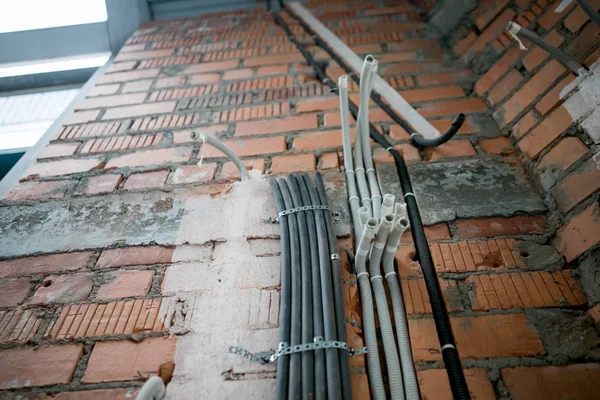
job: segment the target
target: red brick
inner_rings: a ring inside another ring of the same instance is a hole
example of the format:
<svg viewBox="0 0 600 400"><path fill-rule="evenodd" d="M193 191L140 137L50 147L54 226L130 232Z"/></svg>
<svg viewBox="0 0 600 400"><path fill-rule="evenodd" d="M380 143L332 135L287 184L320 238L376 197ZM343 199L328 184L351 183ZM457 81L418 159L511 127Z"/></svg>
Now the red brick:
<svg viewBox="0 0 600 400"><path fill-rule="evenodd" d="M401 126L397 125L391 125L390 128L389 133L391 138L394 139L400 139L409 140L410 136Z"/></svg>
<svg viewBox="0 0 600 400"><path fill-rule="evenodd" d="M585 200L600 188L600 162L591 158L586 162L577 168L566 177L557 185L552 190L554 197L562 211L566 213L571 210L577 205Z"/></svg>
<svg viewBox="0 0 600 400"><path fill-rule="evenodd" d="M42 153L36 158L41 159L59 157L70 156L74 154L80 146L81 142L76 142L72 143L57 143L51 144L42 151Z"/></svg>
<svg viewBox="0 0 600 400"><path fill-rule="evenodd" d="M497 83L489 93L487 97L489 103L493 106L497 105L520 84L523 79L523 77L519 71L513 69L503 78Z"/></svg>
<svg viewBox="0 0 600 400"><path fill-rule="evenodd" d="M447 118L443 119L440 119L429 121L431 125L435 127L438 131L443 132L447 130L454 121L455 118ZM467 117L464 123L459 132L459 134L472 134L479 133L479 129L474 123L472 118Z"/></svg>
<svg viewBox="0 0 600 400"><path fill-rule="evenodd" d="M102 76L98 79L97 84L101 84L130 81L156 77L160 74L160 69L148 69L132 71L112 73L113 74L106 74Z"/></svg>
<svg viewBox="0 0 600 400"><path fill-rule="evenodd" d="M432 103L426 103L419 107L418 112L424 117L447 116L455 116L462 112L466 114L487 111L487 107L484 101L478 98L465 98L465 99L445 101Z"/></svg>
<svg viewBox="0 0 600 400"><path fill-rule="evenodd" d="M278 174L283 173L287 173L299 171L314 171L316 167L316 162L314 154L310 153L311 154L286 155L273 157L270 169L272 173Z"/></svg>
<svg viewBox="0 0 600 400"><path fill-rule="evenodd" d="M484 219L475 219L456 221L456 225L458 229L458 234L463 238L486 237L521 235L526 235L539 233L543 233L546 228L546 217L542 215L536 216L519 216L508 218L497 217Z"/></svg>
<svg viewBox="0 0 600 400"><path fill-rule="evenodd" d="M105 342L97 342L94 346L85 372L81 381L85 383L134 380L139 374L150 375L156 372L160 365L173 360L176 342L175 337L161 337L159 338L147 338L137 343L129 341Z"/></svg>
<svg viewBox="0 0 600 400"><path fill-rule="evenodd" d="M491 88L515 63L521 57L522 53L518 46L513 46L499 59L496 62L484 75L482 75L475 85L475 90L477 94L481 96Z"/></svg>
<svg viewBox="0 0 600 400"><path fill-rule="evenodd" d="M162 170L160 171L155 171L144 173L135 173L131 175L127 180L123 187L126 190L132 190L148 188L158 187L162 186L165 182L169 172L168 170Z"/></svg>
<svg viewBox="0 0 600 400"><path fill-rule="evenodd" d="M191 134L193 132L203 133L213 137L218 138L217 133L227 132L228 128L228 125L211 125L211 126L195 128L196 129L189 129L178 131L172 132L173 136L173 143L176 144L192 142L196 141L196 139L192 139Z"/></svg>
<svg viewBox="0 0 600 400"><path fill-rule="evenodd" d="M568 111L562 106L561 106L544 119L530 134L524 137L518 142L518 146L532 159L536 159L544 149L551 145L572 123L572 119Z"/></svg>
<svg viewBox="0 0 600 400"><path fill-rule="evenodd" d="M92 289L93 283L89 274L76 274L52 276L45 278L41 285L36 291L29 302L32 304L37 304L68 303L86 300Z"/></svg>
<svg viewBox="0 0 600 400"><path fill-rule="evenodd" d="M587 313L592 319L597 328L600 327L600 304L599 304L590 308Z"/></svg>
<svg viewBox="0 0 600 400"><path fill-rule="evenodd" d="M341 130L327 130L329 131L308 132L300 134L294 138L293 145L294 148L300 150L307 150L331 148L342 148L342 135ZM354 143L354 132L353 130L351 139Z"/></svg>
<svg viewBox="0 0 600 400"><path fill-rule="evenodd" d="M336 169L339 168L339 160L338 153L325 153L320 156L318 164L318 169L320 170L336 168Z"/></svg>
<svg viewBox="0 0 600 400"><path fill-rule="evenodd" d="M296 103L296 109L299 113L308 112L321 111L335 109L339 109L339 97L327 97L329 98L309 99L305 100L301 100Z"/></svg>
<svg viewBox="0 0 600 400"><path fill-rule="evenodd" d="M83 353L83 344L68 344L64 345L17 348L0 350L0 389L9 389L25 387L45 386L70 383L78 362Z"/></svg>
<svg viewBox="0 0 600 400"><path fill-rule="evenodd" d="M103 85L95 86L91 88L87 95L89 97L105 95L109 95L117 93L120 87L120 84L110 84L108 85Z"/></svg>
<svg viewBox="0 0 600 400"><path fill-rule="evenodd" d="M579 139L575 137L568 137L563 140L543 157L539 163L538 168L547 169L555 169L566 170L589 151L588 147Z"/></svg>
<svg viewBox="0 0 600 400"><path fill-rule="evenodd" d="M223 77L223 81L233 80L246 79L252 77L254 73L254 70L249 68L244 68L246 69L241 69L228 71L224 72Z"/></svg>
<svg viewBox="0 0 600 400"><path fill-rule="evenodd" d="M484 28L511 2L506 0L487 0L479 3L477 7L473 12L475 20L474 19L475 24L481 32Z"/></svg>
<svg viewBox="0 0 600 400"><path fill-rule="evenodd" d="M276 153L280 153L286 150L285 136L276 136L278 137L260 138L250 139L228 140L224 141L224 144L228 146L237 155L241 157ZM206 151L205 158L211 158L224 157L224 154L218 150L212 147L208 147Z"/></svg>
<svg viewBox="0 0 600 400"><path fill-rule="evenodd" d="M238 68L239 64L239 60L229 60L225 61L202 63L190 66L185 68L184 73L187 74L193 74L225 70L234 69Z"/></svg>
<svg viewBox="0 0 600 400"><path fill-rule="evenodd" d="M572 277L570 271L536 272L481 275L470 276L466 280L474 289L469 291L473 311L486 311L492 309L528 308L537 307L550 307L581 306L587 303L585 296Z"/></svg>
<svg viewBox="0 0 600 400"><path fill-rule="evenodd" d="M381 63L391 62L412 61L417 60L418 56L416 52L404 52L402 53L394 53L384 54L378 57L378 61Z"/></svg>
<svg viewBox="0 0 600 400"><path fill-rule="evenodd" d="M91 157L93 158L70 159L65 159L57 161L42 162L38 162L28 168L24 175L26 179L55 176L65 175L83 172L87 172L99 167L105 158L100 157Z"/></svg>
<svg viewBox="0 0 600 400"><path fill-rule="evenodd" d="M138 104L144 102L147 94L145 93L136 93L132 94L120 94L109 96L104 96L87 98L77 105L75 109L88 109L120 106L127 105Z"/></svg>
<svg viewBox="0 0 600 400"><path fill-rule="evenodd" d="M487 153L495 154L506 155L513 153L513 148L510 139L506 137L496 137L498 138L486 139L479 141L480 147Z"/></svg>
<svg viewBox="0 0 600 400"><path fill-rule="evenodd" d="M370 388L368 380L368 376L365 374L354 374L351 376L352 398L355 400L371 400L370 392ZM361 357L352 357L355 358L363 358Z"/></svg>
<svg viewBox="0 0 600 400"><path fill-rule="evenodd" d="M95 269L120 267L124 266L147 265L170 263L173 254L174 248L170 247L156 246L139 246L134 247L111 249L103 251L95 266Z"/></svg>
<svg viewBox="0 0 600 400"><path fill-rule="evenodd" d="M408 161L420 160L420 156L418 150L414 146L407 144L400 144L393 147L403 155L405 160ZM386 150L378 146L373 152L373 159L376 164L389 163L394 162L393 156Z"/></svg>
<svg viewBox="0 0 600 400"><path fill-rule="evenodd" d="M306 114L308 115L286 117L284 118L246 122L241 122L237 124L235 134L237 136L245 136L263 134L268 134L288 132L311 129L315 129L318 127L316 115L312 114Z"/></svg>
<svg viewBox="0 0 600 400"><path fill-rule="evenodd" d="M5 196L4 200L16 201L29 200L42 200L47 199L62 198L68 190L76 185L77 181L75 180L64 180L60 181L28 182L20 183Z"/></svg>
<svg viewBox="0 0 600 400"><path fill-rule="evenodd" d="M526 114L517 122L513 125L512 132L513 136L518 139L522 137L537 123L539 119L536 114L534 109Z"/></svg>
<svg viewBox="0 0 600 400"><path fill-rule="evenodd" d="M142 116L163 113L170 113L174 111L177 103L174 101L168 101L164 102L159 102L114 108L110 108L106 110L102 118L103 120L112 119L119 119L131 117Z"/></svg>
<svg viewBox="0 0 600 400"><path fill-rule="evenodd" d="M453 400L452 393L449 383L446 369L433 369L431 370L418 371L417 375L422 394L423 400ZM488 377L485 369L463 369L469 390L472 399L481 400L495 400L496 398L493 387Z"/></svg>
<svg viewBox="0 0 600 400"><path fill-rule="evenodd" d="M175 49L163 49L159 50L142 51L134 52L121 52L116 56L115 61L120 62L124 61L137 60L141 60L153 58L164 57L173 55Z"/></svg>
<svg viewBox="0 0 600 400"><path fill-rule="evenodd" d="M227 162L223 164L220 174L220 179L224 180L235 179L239 178L240 174L238 168L231 162ZM257 170L264 174L265 168L265 159L250 159L248 160L244 160L243 162L245 166L248 170Z"/></svg>
<svg viewBox="0 0 600 400"><path fill-rule="evenodd" d="M534 399L592 399L598 397L597 381L600 371L600 364L575 364L577 365L559 366L502 368L501 375L511 398L515 400Z"/></svg>
<svg viewBox="0 0 600 400"><path fill-rule="evenodd" d="M445 158L464 157L475 156L476 152L471 143L467 140L452 140L438 147L431 147L425 149L425 159L428 161L433 161Z"/></svg>
<svg viewBox="0 0 600 400"><path fill-rule="evenodd" d="M487 27L473 43L465 54L465 59L471 59L478 53L481 51L499 35L503 32L508 22L514 18L516 14L512 9L506 9Z"/></svg>
<svg viewBox="0 0 600 400"><path fill-rule="evenodd" d="M459 86L443 86L439 87L420 89L403 90L399 92L405 100L411 103L418 103L435 100L451 98L459 98L464 97L465 94L463 89Z"/></svg>
<svg viewBox="0 0 600 400"><path fill-rule="evenodd" d="M244 67L251 67L269 65L284 64L288 64L296 62L304 62L304 57L299 53L291 53L289 54L273 55L248 58L244 59Z"/></svg>
<svg viewBox="0 0 600 400"><path fill-rule="evenodd" d="M119 388L117 389L105 389L81 391L59 393L51 398L54 400L78 400L82 399L91 400L126 400L134 398L138 395L140 388Z"/></svg>
<svg viewBox="0 0 600 400"><path fill-rule="evenodd" d="M477 34L475 32L471 31L467 36L462 39L454 46L454 50L456 54L461 55L462 55L466 52L476 39L477 38Z"/></svg>
<svg viewBox="0 0 600 400"><path fill-rule="evenodd" d="M581 7L577 7L564 19L563 23L564 27L573 33L577 32L589 19L587 14Z"/></svg>
<svg viewBox="0 0 600 400"><path fill-rule="evenodd" d="M30 284L28 278L19 278L17 279L8 279L0 281L0 307L12 307L16 306L20 303L27 298L29 292Z"/></svg>
<svg viewBox="0 0 600 400"><path fill-rule="evenodd" d="M160 149L146 150L138 151L124 155L111 158L106 165L105 169L109 169L152 165L159 165L182 162L188 161L191 157L193 148L185 146L187 147L176 147Z"/></svg>
<svg viewBox="0 0 600 400"><path fill-rule="evenodd" d="M545 29L548 30L553 26L561 19L570 12L573 7L573 3L570 6L565 8L562 12L559 13L555 12L555 7L550 7L552 6L545 7L544 14L539 17L537 21L538 24Z"/></svg>
<svg viewBox="0 0 600 400"><path fill-rule="evenodd" d="M283 74L287 74L289 70L289 66L287 65L273 65L271 66L260 66L257 71L257 75L260 76L279 75Z"/></svg>
<svg viewBox="0 0 600 400"><path fill-rule="evenodd" d="M537 46L531 46L531 49L527 55L523 57L522 62L526 69L531 72L537 67L542 64L543 61L550 57L549 53L541 48ZM551 32L544 36L544 39L552 45L558 48L564 41L564 37L559 33L555 31L551 31Z"/></svg>
<svg viewBox="0 0 600 400"><path fill-rule="evenodd" d="M329 112L324 114L323 115L324 126L326 127L337 127L341 126L341 116L339 112ZM355 120L352 115L349 115L349 121L351 126L353 126L355 122ZM370 120L373 121L371 117L373 116L371 114L370 116Z"/></svg>
<svg viewBox="0 0 600 400"><path fill-rule="evenodd" d="M570 74L558 83L536 104L535 108L539 111L541 115L545 115L561 102L560 96L560 92L569 84L575 79L575 74Z"/></svg>
<svg viewBox="0 0 600 400"><path fill-rule="evenodd" d="M551 60L523 86L498 110L494 113L502 128L511 122L541 94L551 87L556 79L567 70L561 64L554 60Z"/></svg>
<svg viewBox="0 0 600 400"><path fill-rule="evenodd" d="M391 14L395 14L412 11L412 6L408 5L402 5L390 7L385 7L365 10L364 13L367 16L371 16Z"/></svg>
<svg viewBox="0 0 600 400"><path fill-rule="evenodd" d="M404 300L407 314L432 314L431 305L424 279L401 279L401 284L404 295ZM451 280L444 280L440 279L440 284L442 292L447 308L449 312L462 311L463 309L461 302L455 300L460 298L460 294L456 282Z"/></svg>
<svg viewBox="0 0 600 400"><path fill-rule="evenodd" d="M186 84L188 80L188 76L174 76L172 77L160 78L156 79L154 84L154 88L157 89L176 86L182 86ZM217 74L210 74L216 76L216 83L221 77ZM194 77L201 77L205 75L194 75Z"/></svg>
<svg viewBox="0 0 600 400"><path fill-rule="evenodd" d="M60 272L76 271L85 268L93 254L92 252L75 252L73 253L65 253L31 257L19 258L11 260L0 261L0 278L27 276L37 274L46 274Z"/></svg>
<svg viewBox="0 0 600 400"><path fill-rule="evenodd" d="M82 123L86 123L95 121L98 117L100 113L100 110L92 110L88 111L76 111L69 115L64 123L66 125L78 124Z"/></svg>
<svg viewBox="0 0 600 400"><path fill-rule="evenodd" d="M125 271L117 271L111 272L104 276L107 283L102 284L98 290L96 298L103 300L115 299L131 297L146 296L150 290L155 272L154 270L135 271L131 270Z"/></svg>
<svg viewBox="0 0 600 400"><path fill-rule="evenodd" d="M122 175L118 174L117 175L107 174L88 178L80 189L78 189L77 194L82 194L89 195L107 193L111 192L116 190L122 179Z"/></svg>
<svg viewBox="0 0 600 400"><path fill-rule="evenodd" d="M573 260L600 241L600 210L598 203L594 203L575 216L557 231L553 246L564 255L568 262Z"/></svg>
<svg viewBox="0 0 600 400"><path fill-rule="evenodd" d="M460 355L462 359L475 358L513 357L541 355L545 353L540 339L524 314L510 314L506 315L480 316L476 317L450 317L452 328ZM430 361L442 359L439 343L433 319L409 319L409 327L414 357L415 361Z"/></svg>
<svg viewBox="0 0 600 400"><path fill-rule="evenodd" d="M600 30L595 24L591 23L592 24L587 24L584 28L579 34L575 35L574 39L563 49L564 52L579 60L582 60L585 54L592 48L600 42Z"/></svg>
<svg viewBox="0 0 600 400"><path fill-rule="evenodd" d="M142 80L125 83L123 87L122 93L141 92L145 92L149 91L154 81L155 80L148 79L150 80Z"/></svg>
<svg viewBox="0 0 600 400"><path fill-rule="evenodd" d="M136 135L131 135L114 137L100 138L93 139L86 141L81 150L81 154L112 152L130 149L151 147L161 143L163 139L163 133L154 133L156 134Z"/></svg>
<svg viewBox="0 0 600 400"><path fill-rule="evenodd" d="M138 62L134 61L128 61L126 62L112 62L105 71L105 74L108 74L117 72L130 71L134 69L138 66Z"/></svg>
<svg viewBox="0 0 600 400"><path fill-rule="evenodd" d="M189 77L189 81L188 83L192 85L201 85L211 83L216 83L220 81L220 75L218 74L203 74L199 75L193 75ZM159 87L156 84L155 87ZM160 80L156 83L160 82Z"/></svg>
<svg viewBox="0 0 600 400"><path fill-rule="evenodd" d="M198 167L198 165L188 165L182 166L177 168L170 182L176 184L187 183L193 183L200 182L205 183L214 180L217 168L216 164L207 163L203 163L201 167Z"/></svg>

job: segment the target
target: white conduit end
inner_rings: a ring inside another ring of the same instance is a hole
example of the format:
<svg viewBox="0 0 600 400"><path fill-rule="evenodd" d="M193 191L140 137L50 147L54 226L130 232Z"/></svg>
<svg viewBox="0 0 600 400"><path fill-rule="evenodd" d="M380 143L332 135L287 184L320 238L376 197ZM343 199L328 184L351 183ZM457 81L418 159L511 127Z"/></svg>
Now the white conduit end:
<svg viewBox="0 0 600 400"><path fill-rule="evenodd" d="M162 379L158 376L153 376L145 382L135 400L159 400L163 399L166 393L166 388L164 383Z"/></svg>
<svg viewBox="0 0 600 400"><path fill-rule="evenodd" d="M527 48L522 42L518 36L518 34L520 31L522 27L518 24L513 22L509 22L507 25L506 29L513 38L518 42L520 50L527 50Z"/></svg>

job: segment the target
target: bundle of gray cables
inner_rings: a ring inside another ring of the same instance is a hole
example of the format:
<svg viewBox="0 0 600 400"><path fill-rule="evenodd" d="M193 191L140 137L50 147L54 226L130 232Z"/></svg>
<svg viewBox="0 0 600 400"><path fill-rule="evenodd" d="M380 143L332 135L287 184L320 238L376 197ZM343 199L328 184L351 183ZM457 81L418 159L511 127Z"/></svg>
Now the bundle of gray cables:
<svg viewBox="0 0 600 400"><path fill-rule="evenodd" d="M357 249L355 264L360 293L363 315L362 323L365 343L368 350L367 359L372 395L374 399L385 399L386 395L380 362L375 324L375 309L373 303L374 296L380 328L391 396L392 399L407 400L420 399L419 390L412 355L406 314L400 284L394 266L394 259L402 235L409 227L405 203L396 203L393 195L387 194L382 198L372 157L369 133L369 102L373 79L377 71L377 61L370 55L364 59L360 81L360 104L356 126L356 133L353 165L349 117L347 76L341 76L338 81L342 127L344 162L346 181ZM384 279L387 283L391 298L393 316L396 328L396 336L394 332L384 284ZM382 265L384 275L380 274Z"/></svg>

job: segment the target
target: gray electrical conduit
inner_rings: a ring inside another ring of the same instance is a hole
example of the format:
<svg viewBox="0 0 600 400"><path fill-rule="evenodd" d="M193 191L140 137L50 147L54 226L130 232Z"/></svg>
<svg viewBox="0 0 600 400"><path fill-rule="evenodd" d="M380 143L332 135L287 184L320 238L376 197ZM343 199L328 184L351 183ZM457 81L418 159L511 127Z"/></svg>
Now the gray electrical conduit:
<svg viewBox="0 0 600 400"><path fill-rule="evenodd" d="M136 397L136 400L161 400L165 396L166 390L164 382L162 378L158 376L153 376L146 381L140 390L140 391Z"/></svg>
<svg viewBox="0 0 600 400"><path fill-rule="evenodd" d="M364 338L367 349L367 359L369 380L371 388L372 398L375 400L382 400L386 399L385 391L379 357L372 294L369 279L369 275L366 269L367 256L377 229L377 221L373 218L369 218L366 222L358 247L355 262L357 276L360 292L363 316L362 323Z"/></svg>
<svg viewBox="0 0 600 400"><path fill-rule="evenodd" d="M216 148L225 154L234 164L240 172L240 176L242 180L247 179L249 175L247 170L240 158L228 147L223 143L217 139L206 134L193 131L191 134L191 138L195 140L201 140L206 143L207 143Z"/></svg>
<svg viewBox="0 0 600 400"><path fill-rule="evenodd" d="M381 273L381 257L394 221L394 214L387 212L382 218L378 228L373 246L371 251L369 263L370 267L370 279L374 294L381 335L383 344L391 394L391 398L395 400L404 400L404 391L399 357L394 335L386 294Z"/></svg>
<svg viewBox="0 0 600 400"><path fill-rule="evenodd" d="M397 215L397 219L388 237L383 256L383 269L386 281L387 281L391 299L400 355L405 394L407 400L419 400L420 398L418 383L414 366L406 313L401 288L397 274L394 268L394 260L400 241L401 236L409 227L409 222L406 216L406 205L400 205L396 207Z"/></svg>
<svg viewBox="0 0 600 400"><path fill-rule="evenodd" d="M348 194L348 201L350 205L354 230L355 234L355 238L359 238L362 232L358 211L360 207L360 200L357 191L355 173L353 165L351 137L349 122L348 84L348 77L345 75L339 78L338 80L342 134L343 154L346 183Z"/></svg>
<svg viewBox="0 0 600 400"><path fill-rule="evenodd" d="M360 97L359 114L361 141L364 164L366 170L371 198L372 209L374 218L379 222L382 199L373 163L369 129L369 110L370 96L372 89L372 85L377 72L377 68L378 64L372 55L367 55L363 63L360 80Z"/></svg>

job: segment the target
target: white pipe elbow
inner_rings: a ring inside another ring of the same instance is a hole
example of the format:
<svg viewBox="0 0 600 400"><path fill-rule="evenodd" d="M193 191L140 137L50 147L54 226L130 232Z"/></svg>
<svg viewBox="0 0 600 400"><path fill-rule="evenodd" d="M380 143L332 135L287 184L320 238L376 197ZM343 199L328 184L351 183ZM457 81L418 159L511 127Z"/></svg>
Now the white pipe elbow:
<svg viewBox="0 0 600 400"><path fill-rule="evenodd" d="M163 380L158 376L153 376L145 382L135 400L159 400L163 399L166 393L166 388Z"/></svg>

